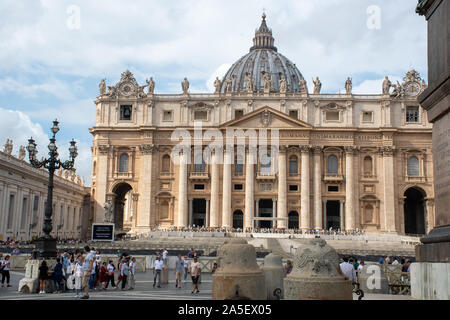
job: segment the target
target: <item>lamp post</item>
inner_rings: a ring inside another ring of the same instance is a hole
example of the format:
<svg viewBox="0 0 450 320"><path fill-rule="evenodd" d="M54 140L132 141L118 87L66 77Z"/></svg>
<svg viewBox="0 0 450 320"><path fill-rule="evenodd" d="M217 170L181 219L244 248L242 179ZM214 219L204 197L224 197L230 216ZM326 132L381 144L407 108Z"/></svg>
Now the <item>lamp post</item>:
<svg viewBox="0 0 450 320"><path fill-rule="evenodd" d="M52 220L53 206L52 202L53 198L53 179L55 170L62 168L69 170L73 169L75 159L78 154L75 140L71 140L69 149L70 155L70 160L63 162L58 159L58 155L55 136L59 132L58 121L55 120L51 129L53 135L48 146L49 151L49 158L40 161L36 159L37 151L36 144L32 137L29 141L27 148L29 155L29 160L32 166L36 168L40 168L43 167L49 171L48 193L44 216L43 231L44 235L35 241L36 246L36 250L39 254L40 257L47 259L56 257L56 240L50 234L52 230Z"/></svg>

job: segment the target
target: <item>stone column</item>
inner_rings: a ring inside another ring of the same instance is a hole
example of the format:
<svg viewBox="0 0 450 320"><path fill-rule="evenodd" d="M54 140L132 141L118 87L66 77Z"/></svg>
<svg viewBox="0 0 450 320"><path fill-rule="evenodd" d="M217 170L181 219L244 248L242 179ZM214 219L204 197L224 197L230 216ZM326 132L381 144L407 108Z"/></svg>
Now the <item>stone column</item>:
<svg viewBox="0 0 450 320"><path fill-rule="evenodd" d="M244 228L252 228L252 219L254 215L254 157L253 150L247 149L246 160L246 174L245 187L246 185L245 194L245 207L244 224Z"/></svg>
<svg viewBox="0 0 450 320"><path fill-rule="evenodd" d="M345 147L346 161L346 176L345 180L346 186L346 191L345 214L345 230L350 231L355 230L355 226L354 197L355 191L354 178L355 180L354 173L354 157L355 147Z"/></svg>
<svg viewBox="0 0 450 320"><path fill-rule="evenodd" d="M326 201L324 201L322 202L323 216L323 229L327 229L327 214Z"/></svg>
<svg viewBox="0 0 450 320"><path fill-rule="evenodd" d="M193 199L189 199L188 202L189 200L189 208L188 215L189 213L188 222L188 226L192 226L193 224Z"/></svg>
<svg viewBox="0 0 450 320"><path fill-rule="evenodd" d="M280 149L278 159L278 171L279 169L278 178L278 208L276 217L274 211L274 217L283 218L287 218L287 168L286 170L287 162L286 147L280 146ZM273 225L278 228L283 229L287 229L286 220L278 220L276 224Z"/></svg>
<svg viewBox="0 0 450 320"><path fill-rule="evenodd" d="M277 217L278 216L277 213L277 200L273 200L273 217ZM272 224L272 228L276 228L277 226L277 221L273 221Z"/></svg>
<svg viewBox="0 0 450 320"><path fill-rule="evenodd" d="M206 200L206 212L205 223L205 227L214 227L211 223L211 214L210 216L211 211L210 210L212 201L211 203L210 200Z"/></svg>
<svg viewBox="0 0 450 320"><path fill-rule="evenodd" d="M314 208L314 228L319 230L324 229L324 224L325 218L323 221L322 218L322 172L321 159L322 151L322 147L316 146L314 149Z"/></svg>
<svg viewBox="0 0 450 320"><path fill-rule="evenodd" d="M188 218L187 211L188 207L187 190L187 156L185 151L180 151L179 178L178 202L178 227L186 227L188 222Z"/></svg>
<svg viewBox="0 0 450 320"><path fill-rule="evenodd" d="M142 194L141 192L140 211L137 217L137 227L143 227L149 229L151 220L153 206L152 203L152 163L153 153L155 149L155 145L140 145L140 151L142 155L141 165L142 163L141 172L141 176L140 178Z"/></svg>
<svg viewBox="0 0 450 320"><path fill-rule="evenodd" d="M220 184L219 172L218 155L216 149L212 152L211 175L211 193L210 198L211 196L210 209L210 221L209 219L210 224L209 226L214 228L219 227L219 182Z"/></svg>
<svg viewBox="0 0 450 320"><path fill-rule="evenodd" d="M311 219L310 206L310 158L309 160L310 154L310 146L300 146L301 150L301 210L300 214L301 218L301 230L307 230L312 228L310 223Z"/></svg>
<svg viewBox="0 0 450 320"><path fill-rule="evenodd" d="M383 218L385 219L380 220L385 222L381 226L382 230L387 231L395 232L397 231L395 215L395 194L394 185L395 181L394 176L394 156L395 148L389 146L381 148L383 156L383 175L384 179L383 190Z"/></svg>
<svg viewBox="0 0 450 320"><path fill-rule="evenodd" d="M257 199L255 201L255 217L260 217L259 210L259 201L261 200ZM256 222L256 226L255 225L255 221L253 221L252 224L253 228L254 227L259 227L259 221Z"/></svg>
<svg viewBox="0 0 450 320"><path fill-rule="evenodd" d="M97 185L94 200L96 204L93 215L94 215L94 222L104 222L104 211L103 207L106 201L106 196L108 192L108 169L109 163L108 158L110 147L107 145L98 145L97 150L97 162L96 185Z"/></svg>
<svg viewBox="0 0 450 320"><path fill-rule="evenodd" d="M232 187L231 170L232 172L231 166L232 162L231 152L227 150L224 150L223 178L223 189L222 212L222 226L226 228L232 228L232 222L231 203L232 199L231 197Z"/></svg>
<svg viewBox="0 0 450 320"><path fill-rule="evenodd" d="M344 231L345 229L345 216L344 211L345 205L345 201L340 201L340 227L341 231Z"/></svg>

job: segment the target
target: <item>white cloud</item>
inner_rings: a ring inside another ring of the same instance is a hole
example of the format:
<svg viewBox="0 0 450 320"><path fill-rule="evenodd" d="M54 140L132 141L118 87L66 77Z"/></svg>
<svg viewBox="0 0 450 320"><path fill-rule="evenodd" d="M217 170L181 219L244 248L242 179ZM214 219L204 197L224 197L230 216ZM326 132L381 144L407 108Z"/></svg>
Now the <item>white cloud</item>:
<svg viewBox="0 0 450 320"><path fill-rule="evenodd" d="M366 80L361 83L353 88L352 92L355 94L381 94L382 92L382 84L384 80L384 78L380 78L382 79L370 80ZM403 82L402 78L395 76L389 76L390 81L394 84L396 84L398 80L401 84ZM346 90L342 90L343 93Z"/></svg>
<svg viewBox="0 0 450 320"><path fill-rule="evenodd" d="M232 65L231 63L225 63L227 64L223 64L216 69L211 75L207 81L206 84L207 87L210 93L215 91L214 83L217 76L221 81L225 75Z"/></svg>
<svg viewBox="0 0 450 320"><path fill-rule="evenodd" d="M9 77L0 79L0 93L5 92L14 92L22 96L31 97L33 98L37 96L42 93L46 93L54 96L60 99L66 100L74 98L72 92L70 91L68 86L65 82L55 78L51 78L45 82L37 84L30 84L25 81L20 81Z"/></svg>
<svg viewBox="0 0 450 320"><path fill-rule="evenodd" d="M0 107L0 141L2 149L6 139L12 139L14 145L12 154L17 155L20 146L26 147L28 144L28 140L31 136L36 141L38 152L38 158L46 157L48 151L47 147L49 143L49 137L44 132L40 124L33 122L29 116L20 111L5 109ZM75 163L75 168L77 169L77 173L86 178L85 179L87 184L90 184L91 170L91 155L90 144L81 141L77 141L79 153ZM63 141L57 140L60 156L63 161L69 158L68 148L69 146L69 140Z"/></svg>

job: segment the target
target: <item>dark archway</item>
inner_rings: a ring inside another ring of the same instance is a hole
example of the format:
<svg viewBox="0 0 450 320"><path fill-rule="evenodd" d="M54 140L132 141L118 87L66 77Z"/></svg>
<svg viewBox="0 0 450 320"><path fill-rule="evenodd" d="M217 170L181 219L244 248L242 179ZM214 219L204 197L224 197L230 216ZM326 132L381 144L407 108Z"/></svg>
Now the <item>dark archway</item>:
<svg viewBox="0 0 450 320"><path fill-rule="evenodd" d="M299 215L297 211L293 211L288 214L288 229L299 229Z"/></svg>
<svg viewBox="0 0 450 320"><path fill-rule="evenodd" d="M206 224L206 207L207 203L205 199L194 199L193 202L193 224L197 227L204 227Z"/></svg>
<svg viewBox="0 0 450 320"><path fill-rule="evenodd" d="M422 235L426 233L424 199L426 196L424 192L416 188L410 188L404 193L405 199L404 208L405 230L405 234Z"/></svg>
<svg viewBox="0 0 450 320"><path fill-rule="evenodd" d="M128 192L132 191L132 187L127 183L120 183L113 189L113 193L116 195L114 203L114 219L116 232L123 231L124 218L125 198Z"/></svg>
<svg viewBox="0 0 450 320"><path fill-rule="evenodd" d="M233 228L236 229L243 229L243 225L244 215L242 211L240 210L238 210L233 213Z"/></svg>
<svg viewBox="0 0 450 320"><path fill-rule="evenodd" d="M326 226L327 230L331 228L334 230L337 230L341 228L341 218L340 205L340 201L327 201L326 206Z"/></svg>
<svg viewBox="0 0 450 320"><path fill-rule="evenodd" d="M259 217L262 218L273 218L273 200L269 199L261 199L259 202ZM273 227L273 221L259 221L259 227L261 228L265 228L269 229Z"/></svg>

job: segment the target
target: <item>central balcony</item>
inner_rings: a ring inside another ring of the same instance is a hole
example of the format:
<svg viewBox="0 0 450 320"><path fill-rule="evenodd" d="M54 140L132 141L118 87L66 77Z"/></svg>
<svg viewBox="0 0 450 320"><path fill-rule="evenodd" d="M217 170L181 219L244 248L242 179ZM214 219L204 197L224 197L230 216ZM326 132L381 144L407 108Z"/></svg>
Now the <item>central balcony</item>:
<svg viewBox="0 0 450 320"><path fill-rule="evenodd" d="M192 180L202 181L209 180L209 174L205 172L190 172L189 179Z"/></svg>
<svg viewBox="0 0 450 320"><path fill-rule="evenodd" d="M256 179L259 181L271 181L276 180L276 174L272 172L258 172L257 175Z"/></svg>

